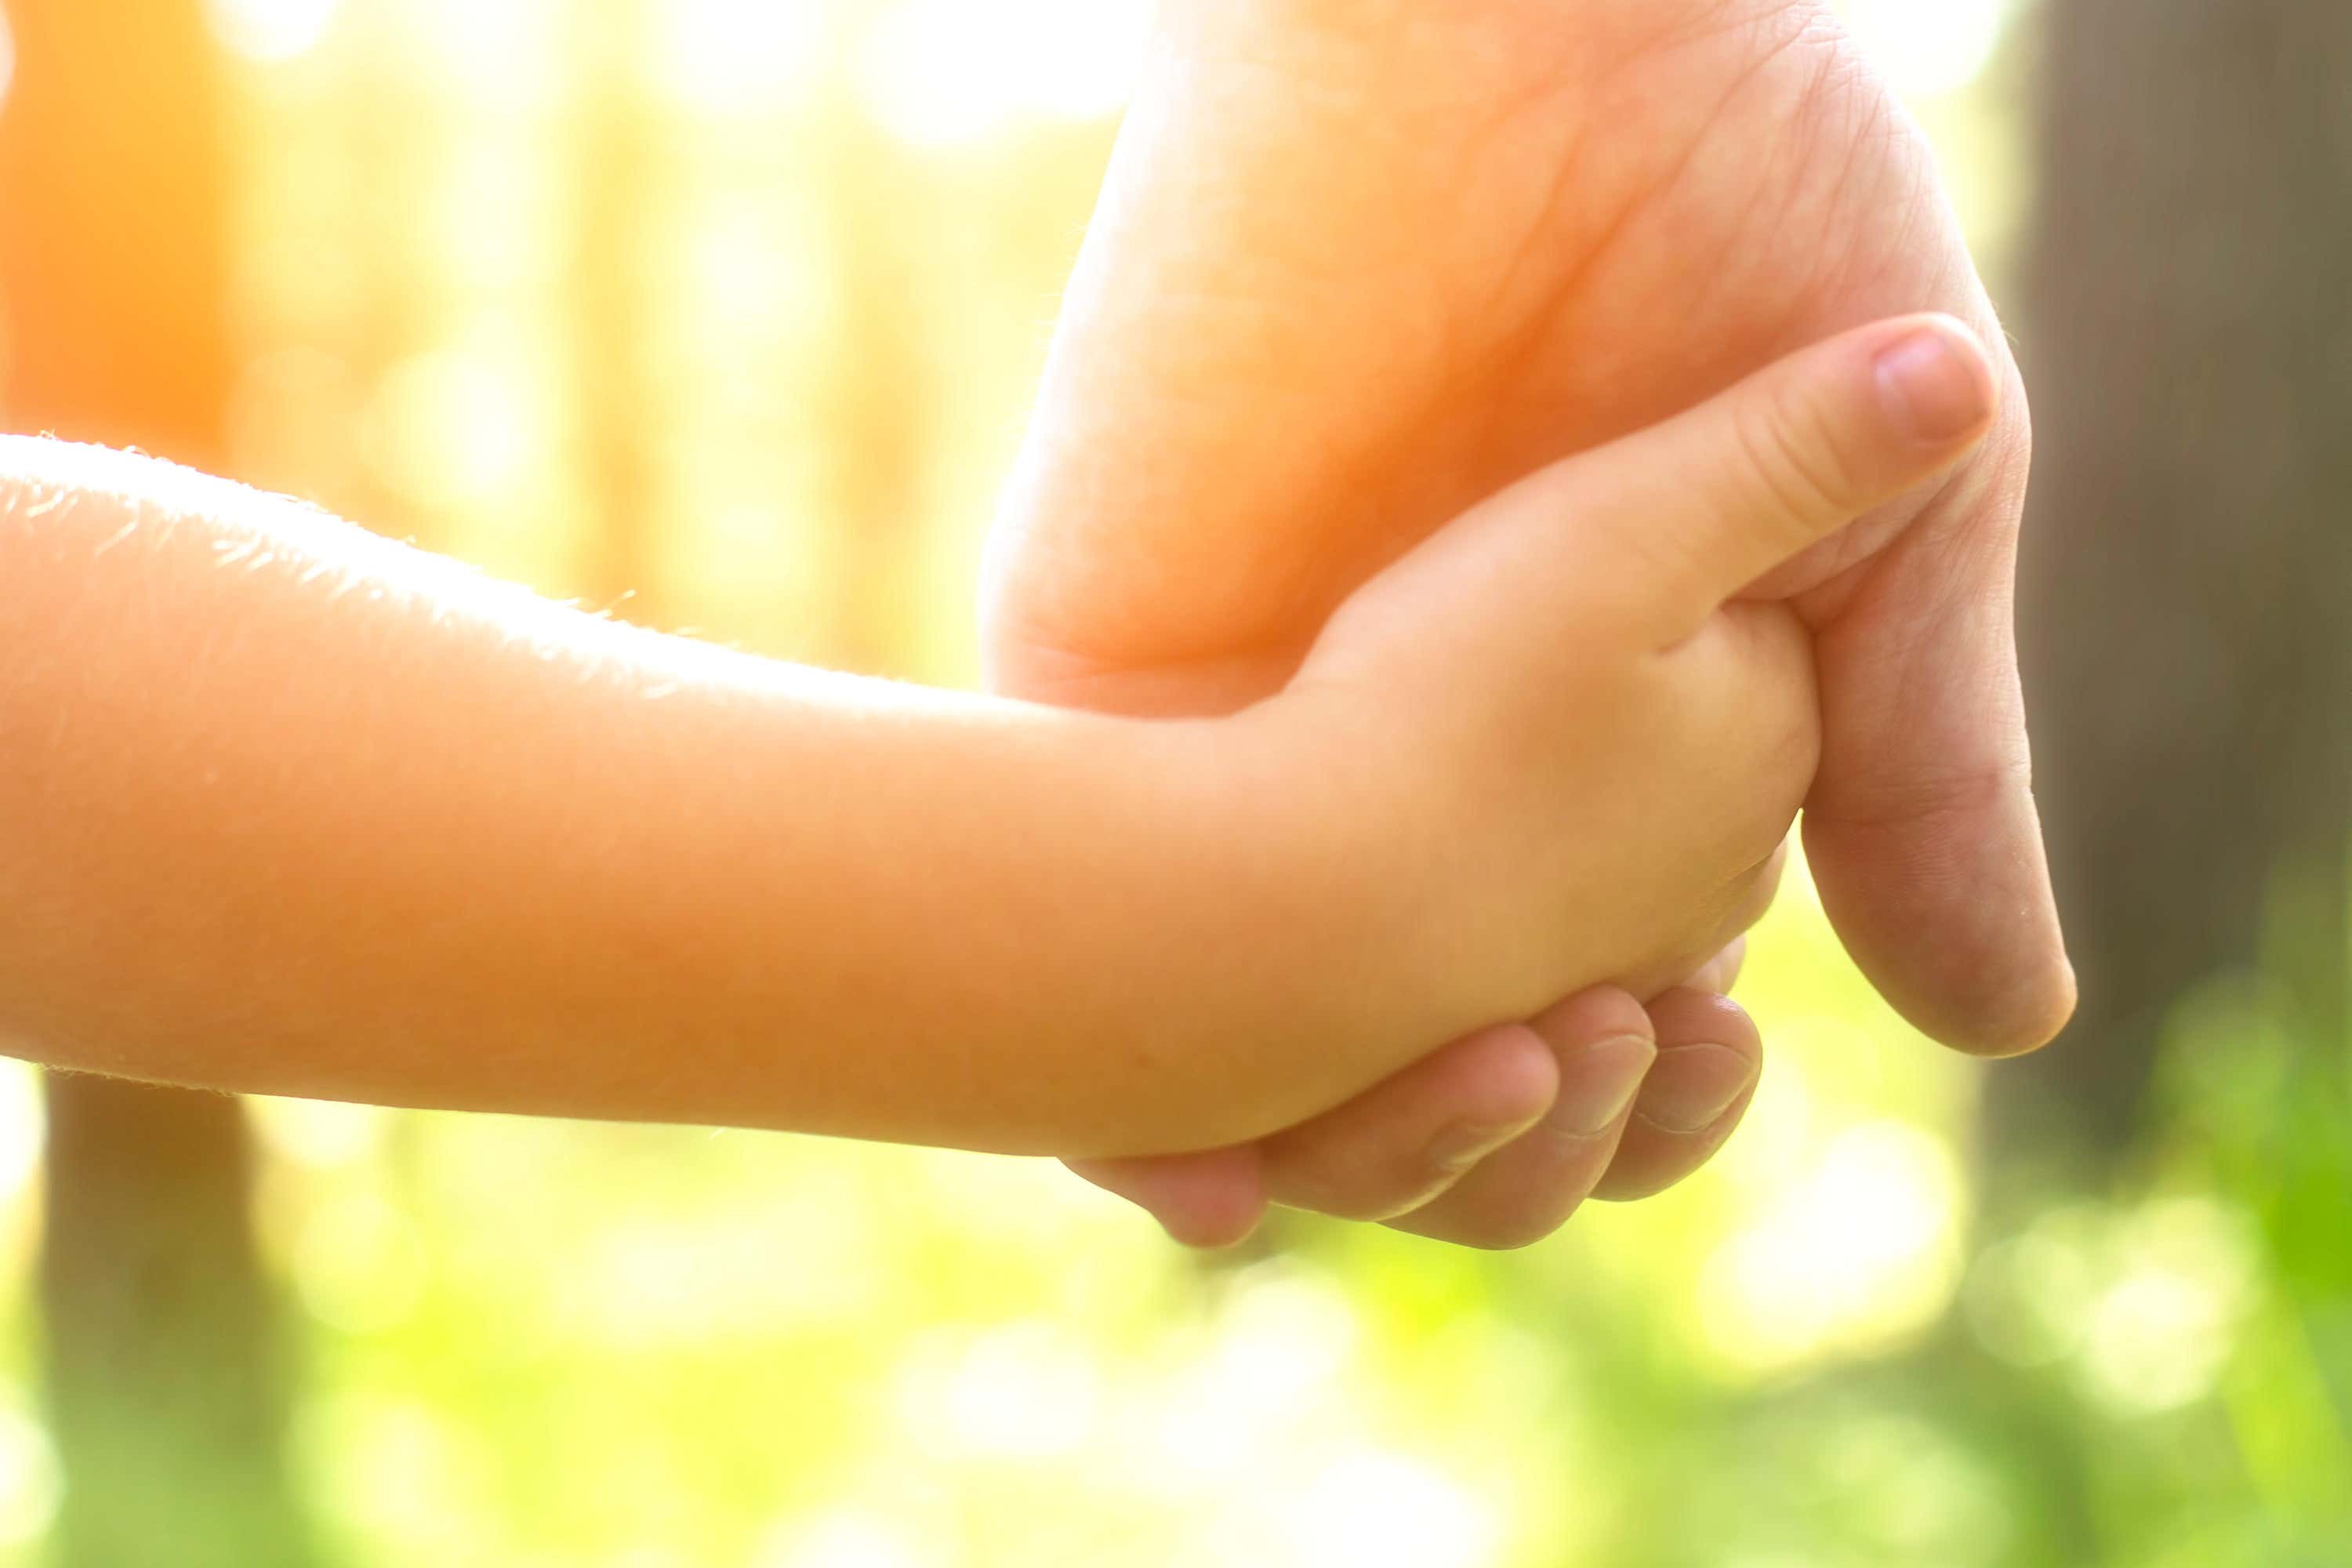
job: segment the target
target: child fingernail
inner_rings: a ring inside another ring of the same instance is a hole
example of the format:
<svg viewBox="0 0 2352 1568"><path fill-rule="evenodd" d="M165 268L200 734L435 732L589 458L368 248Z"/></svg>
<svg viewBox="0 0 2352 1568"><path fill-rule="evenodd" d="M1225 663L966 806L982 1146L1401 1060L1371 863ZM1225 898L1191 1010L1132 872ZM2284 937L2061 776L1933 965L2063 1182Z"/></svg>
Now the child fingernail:
<svg viewBox="0 0 2352 1568"><path fill-rule="evenodd" d="M1715 1126L1749 1090L1759 1078L1760 1062L1750 1055L1712 1043L1676 1047L1660 1053L1642 1095L1641 1114L1644 1121L1669 1133L1695 1133Z"/></svg>
<svg viewBox="0 0 2352 1568"><path fill-rule="evenodd" d="M1639 1094L1657 1053L1652 1041L1637 1035L1600 1041L1561 1061L1561 1086L1547 1122L1555 1132L1587 1137L1603 1132L1622 1119Z"/></svg>
<svg viewBox="0 0 2352 1568"><path fill-rule="evenodd" d="M1922 443L1939 444L1958 439L1982 425L1993 410L1993 396L1981 356L1955 340L1951 329L1923 325L1878 353L1874 366L1879 390L1890 416L1903 431Z"/></svg>

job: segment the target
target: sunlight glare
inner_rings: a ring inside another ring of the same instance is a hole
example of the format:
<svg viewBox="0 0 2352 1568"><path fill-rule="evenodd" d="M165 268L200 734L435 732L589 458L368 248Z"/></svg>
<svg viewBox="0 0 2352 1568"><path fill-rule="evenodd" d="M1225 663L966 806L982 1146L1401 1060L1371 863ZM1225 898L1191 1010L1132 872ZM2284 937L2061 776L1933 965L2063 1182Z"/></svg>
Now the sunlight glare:
<svg viewBox="0 0 2352 1568"><path fill-rule="evenodd" d="M1151 1445L1159 1468L1199 1480L1224 1483L1265 1468L1278 1434L1344 1401L1342 1384L1363 1333L1353 1304L1328 1284L1282 1265L1260 1265L1242 1280L1219 1315L1214 1337L1199 1356L1179 1370L1159 1399Z"/></svg>
<svg viewBox="0 0 2352 1568"><path fill-rule="evenodd" d="M430 351L398 363L387 374L362 423L362 447L380 478L420 506L441 509L487 501L520 480L547 444L545 400L535 395L526 358L516 346L491 340Z"/></svg>
<svg viewBox="0 0 2352 1568"><path fill-rule="evenodd" d="M2101 1286L2091 1255L2100 1219L2088 1206L2069 1205L2041 1216L2029 1231L1990 1247L1970 1269L1962 1301L1977 1338L1992 1354L2013 1366L2032 1368L2054 1364L2075 1353L2088 1330L2089 1317Z"/></svg>
<svg viewBox="0 0 2352 1568"><path fill-rule="evenodd" d="M247 1121L264 1149L272 1155L313 1171L350 1168L377 1156L391 1131L394 1113L379 1106L271 1097L250 1097L244 1101Z"/></svg>
<svg viewBox="0 0 2352 1568"><path fill-rule="evenodd" d="M975 6L963 0L901 0L879 22L870 38L864 74L865 94L877 115L897 136L919 146L943 146L985 139L1024 119L1087 121L1109 117L1127 102L1140 66L1151 20L1150 0L1007 0L1000 5Z"/></svg>
<svg viewBox="0 0 2352 1568"><path fill-rule="evenodd" d="M206 12L211 30L225 47L242 58L257 63L271 64L295 59L316 47L333 23L341 7L341 0L207 0Z"/></svg>
<svg viewBox="0 0 2352 1568"><path fill-rule="evenodd" d="M341 1332L358 1336L378 1332L404 1321L423 1298L426 1271L425 1245L409 1215L377 1194L364 1190L341 1190L323 1197L296 1232L289 1262L297 1296L314 1319Z"/></svg>
<svg viewBox="0 0 2352 1568"><path fill-rule="evenodd" d="M1714 1349L1735 1363L1767 1368L1789 1366L1828 1352L1883 1344L1931 1322L1949 1301L1959 1281L1958 1236L1965 1187L1950 1152L1929 1133L1906 1123L1881 1121L1839 1133L1808 1173L1710 1258L1701 1298L1707 1336Z"/></svg>
<svg viewBox="0 0 2352 1568"><path fill-rule="evenodd" d="M561 0L405 0L383 11L402 49L422 68L509 113L548 94L561 79L562 18L572 8Z"/></svg>
<svg viewBox="0 0 2352 1568"><path fill-rule="evenodd" d="M352 1391L309 1402L297 1419L294 1445L299 1468L318 1480L320 1504L341 1525L383 1537L398 1547L397 1556L446 1561L456 1542L485 1535L489 1510L486 1479L492 1472L471 1432L440 1408L416 1398Z"/></svg>
<svg viewBox="0 0 2352 1568"><path fill-rule="evenodd" d="M885 1521L859 1513L839 1512L809 1523L792 1526L760 1558L761 1568L925 1568L933 1560Z"/></svg>
<svg viewBox="0 0 2352 1568"><path fill-rule="evenodd" d="M674 0L657 10L654 22L661 29L662 71L671 92L683 101L709 110L738 112L773 108L805 85L819 60L826 18L826 0Z"/></svg>
<svg viewBox="0 0 2352 1568"><path fill-rule="evenodd" d="M941 1335L922 1342L899 1368L898 1399L901 1418L915 1442L946 1458L1037 1461L1076 1453L1093 1435L1103 1399L1103 1374L1093 1355L1047 1321L1019 1321L971 1337Z"/></svg>
<svg viewBox="0 0 2352 1568"><path fill-rule="evenodd" d="M743 1212L653 1221L633 1218L603 1226L567 1269L558 1312L565 1332L600 1349L622 1352L759 1339L803 1325L850 1321L869 1309L885 1286L884 1266L875 1254L873 1219L854 1183L814 1172L788 1191L771 1194L767 1205Z"/></svg>
<svg viewBox="0 0 2352 1568"><path fill-rule="evenodd" d="M2241 1328L2252 1304L2257 1269L2251 1223L2203 1198L2179 1198L2156 1202L2131 1219L2118 1238L2118 1272L2092 1309L2081 1348L2083 1370L2092 1392L2112 1408L2126 1414L2164 1411L2192 1403L2211 1393L2235 1351Z"/></svg>
<svg viewBox="0 0 2352 1568"><path fill-rule="evenodd" d="M45 1103L37 1069L22 1061L0 1061L0 1198L15 1196L32 1184L40 1170L46 1145L46 1119Z"/></svg>
<svg viewBox="0 0 2352 1568"><path fill-rule="evenodd" d="M60 1468L46 1426L32 1413L11 1407L0 1407L0 1543L13 1546L37 1540L47 1531L63 1494Z"/></svg>
<svg viewBox="0 0 2352 1568"><path fill-rule="evenodd" d="M1285 1270L1273 1270L1235 1289L1222 1316L1215 1348L1203 1371L1223 1394L1253 1419L1274 1419L1339 1378L1356 1352L1363 1332L1355 1309L1344 1294L1309 1275Z"/></svg>
<svg viewBox="0 0 2352 1568"><path fill-rule="evenodd" d="M1319 1568L1481 1568L1496 1560L1501 1533L1490 1510L1466 1489L1427 1464L1402 1455L1372 1451L1340 1456L1323 1467L1288 1510L1293 1562Z"/></svg>
<svg viewBox="0 0 2352 1568"><path fill-rule="evenodd" d="M2012 10L2011 0L1847 0L1845 10L1854 36L1905 96L1933 97L1952 93L1971 84L1989 66L2000 44Z"/></svg>

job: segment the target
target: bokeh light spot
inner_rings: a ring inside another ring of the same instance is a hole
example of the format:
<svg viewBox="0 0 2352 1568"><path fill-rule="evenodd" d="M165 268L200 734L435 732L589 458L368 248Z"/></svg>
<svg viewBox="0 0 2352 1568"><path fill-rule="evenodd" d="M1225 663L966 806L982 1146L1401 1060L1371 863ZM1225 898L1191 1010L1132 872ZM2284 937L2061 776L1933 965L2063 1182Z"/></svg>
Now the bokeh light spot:
<svg viewBox="0 0 2352 1568"><path fill-rule="evenodd" d="M903 0L880 20L867 43L865 92L877 117L901 138L917 145L938 146L981 140L1024 119L1093 120L1115 114L1128 100L1140 68L1152 15L1147 0L1012 0L985 7L959 0Z"/></svg>
<svg viewBox="0 0 2352 1568"><path fill-rule="evenodd" d="M2082 1350L2082 1369L2092 1392L2111 1407L2128 1414L2175 1409L2210 1394L2231 1356L2249 1306L2256 1265L2247 1228L2236 1216L2208 1199L2182 1198L2155 1203L2131 1218L2116 1242L2114 1276L2091 1309Z"/></svg>
<svg viewBox="0 0 2352 1568"><path fill-rule="evenodd" d="M1293 1562L1313 1568L1479 1568L1494 1561L1501 1532L1491 1512L1480 1500L1452 1479L1423 1462L1392 1453L1367 1452L1341 1456L1322 1468L1288 1511Z"/></svg>
<svg viewBox="0 0 2352 1568"><path fill-rule="evenodd" d="M364 1163L379 1152L395 1113L378 1106L268 1097L251 1097L244 1101L248 1120L261 1143L273 1155L315 1170L341 1169Z"/></svg>
<svg viewBox="0 0 2352 1568"><path fill-rule="evenodd" d="M919 1347L901 1372L901 1415L911 1436L938 1452L956 1457L1037 1460L1072 1454L1090 1437L1101 1401L1102 1377L1092 1355L1049 1323L1033 1321L993 1330L971 1340L949 1339Z"/></svg>
<svg viewBox="0 0 2352 1568"><path fill-rule="evenodd" d="M341 7L341 0L207 0L206 16L215 36L233 53L257 63L276 63L297 58L317 46L332 25Z"/></svg>
<svg viewBox="0 0 2352 1568"><path fill-rule="evenodd" d="M538 396L531 368L518 349L501 342L483 341L427 352L400 363L386 375L363 421L363 447L383 482L423 507L440 508L488 501L522 478L547 443L545 400Z"/></svg>
<svg viewBox="0 0 2352 1568"><path fill-rule="evenodd" d="M37 1069L19 1060L0 1061L0 1198L13 1197L25 1190L38 1172L46 1143L46 1115Z"/></svg>
<svg viewBox="0 0 2352 1568"><path fill-rule="evenodd" d="M1912 97L1943 96L1968 87L1982 75L1999 47L2012 11L2011 0L1848 0L1845 8L1854 36L1899 90Z"/></svg>
<svg viewBox="0 0 2352 1568"><path fill-rule="evenodd" d="M0 1543L13 1544L37 1539L47 1529L61 1500L62 1478L58 1458L46 1427L28 1412L0 1406Z"/></svg>
<svg viewBox="0 0 2352 1568"><path fill-rule="evenodd" d="M902 1531L887 1521L868 1515L844 1512L785 1527L759 1559L760 1568L929 1568L938 1560L919 1548Z"/></svg>
<svg viewBox="0 0 2352 1568"><path fill-rule="evenodd" d="M773 110L788 102L807 84L819 62L828 11L822 0L671 0L655 12L660 32L660 67L667 89L678 99L703 110L725 112Z"/></svg>
<svg viewBox="0 0 2352 1568"><path fill-rule="evenodd" d="M1877 1121L1849 1129L1832 1139L1808 1173L1774 1199L1753 1222L1728 1238L1709 1261L1701 1295L1704 1329L1713 1348L1732 1363L1767 1369L1790 1365L1827 1352L1880 1346L1930 1323L1948 1304L1959 1279L1958 1245L1964 1189L1958 1167L1944 1143L1907 1122Z"/></svg>

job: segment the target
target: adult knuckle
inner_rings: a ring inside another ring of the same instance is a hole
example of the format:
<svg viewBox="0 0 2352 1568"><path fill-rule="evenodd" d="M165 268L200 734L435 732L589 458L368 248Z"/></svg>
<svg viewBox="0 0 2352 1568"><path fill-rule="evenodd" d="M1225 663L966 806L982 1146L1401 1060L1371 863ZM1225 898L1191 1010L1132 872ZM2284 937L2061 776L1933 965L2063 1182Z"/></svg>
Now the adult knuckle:
<svg viewBox="0 0 2352 1568"><path fill-rule="evenodd" d="M1410 1210L1452 1175L1421 1155L1385 1160L1365 1157L1364 1151L1331 1147L1318 1147L1287 1152L1277 1193L1283 1203L1342 1220L1376 1223Z"/></svg>
<svg viewBox="0 0 2352 1568"><path fill-rule="evenodd" d="M1282 1197L1287 1205L1343 1220L1369 1223L1391 1216L1402 1206L1391 1194L1375 1189L1356 1172L1328 1168L1301 1170Z"/></svg>
<svg viewBox="0 0 2352 1568"><path fill-rule="evenodd" d="M1463 1208L1459 1213L1448 1216L1447 1236L1456 1243L1477 1250L1502 1252L1523 1250L1552 1237L1563 1227L1580 1205L1574 1194L1564 1201L1542 1199L1524 1193L1505 1196L1489 1194L1489 1201Z"/></svg>

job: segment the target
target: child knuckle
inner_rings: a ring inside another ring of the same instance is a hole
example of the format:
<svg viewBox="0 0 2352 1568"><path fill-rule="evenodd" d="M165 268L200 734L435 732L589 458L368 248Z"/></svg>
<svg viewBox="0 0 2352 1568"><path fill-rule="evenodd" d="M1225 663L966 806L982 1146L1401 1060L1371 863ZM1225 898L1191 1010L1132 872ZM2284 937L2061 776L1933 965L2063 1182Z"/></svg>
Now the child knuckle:
<svg viewBox="0 0 2352 1568"><path fill-rule="evenodd" d="M1763 504L1763 520L1780 531L1771 542L1776 548L1794 549L1809 542L1819 530L1820 521L1846 510L1857 488L1840 432L1816 398L1778 390L1748 404L1733 425L1752 495Z"/></svg>

